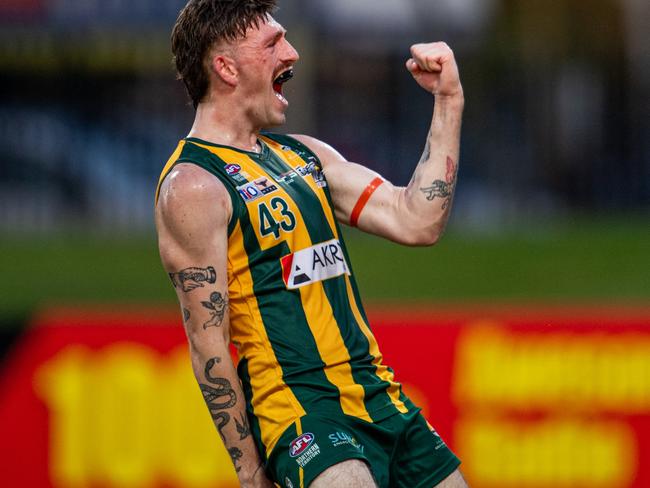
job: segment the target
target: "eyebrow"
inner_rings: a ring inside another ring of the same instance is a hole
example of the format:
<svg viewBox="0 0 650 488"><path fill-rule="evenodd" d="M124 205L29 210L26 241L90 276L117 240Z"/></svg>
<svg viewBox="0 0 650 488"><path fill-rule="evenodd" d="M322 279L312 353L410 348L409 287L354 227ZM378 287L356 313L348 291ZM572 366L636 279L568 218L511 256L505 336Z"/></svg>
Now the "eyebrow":
<svg viewBox="0 0 650 488"><path fill-rule="evenodd" d="M276 41L284 35L287 33L286 29L281 29L271 36L268 37L265 42L268 44L269 43Z"/></svg>

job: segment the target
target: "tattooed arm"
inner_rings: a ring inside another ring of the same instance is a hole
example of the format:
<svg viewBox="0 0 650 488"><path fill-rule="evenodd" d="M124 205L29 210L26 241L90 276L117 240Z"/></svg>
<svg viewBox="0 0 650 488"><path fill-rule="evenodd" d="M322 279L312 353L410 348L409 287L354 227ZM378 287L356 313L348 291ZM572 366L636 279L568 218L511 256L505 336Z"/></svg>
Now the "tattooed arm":
<svg viewBox="0 0 650 488"><path fill-rule="evenodd" d="M252 438L246 413L244 396L229 350L229 329L227 279L227 225L232 211L231 202L226 189L216 178L197 166L179 163L166 179L162 186L156 210L156 223L159 239L159 248L163 264L170 277L182 308L183 320L190 347L192 366L206 405L236 469L242 487L266 488L274 486L266 477L261 459Z"/></svg>
<svg viewBox="0 0 650 488"><path fill-rule="evenodd" d="M406 66L420 86L436 97L431 126L427 137L423 154L407 187L397 187L386 181L374 191L359 215L358 228L407 245L432 245L440 238L448 219L456 183L459 154L461 120L465 101L454 54L445 43L415 44L411 49L411 58L407 61ZM307 136L295 136L314 151L323 164L324 172L331 190L337 216L342 221L349 224L359 201L368 196L366 189L380 175L362 166L349 162L334 149L321 141Z"/></svg>

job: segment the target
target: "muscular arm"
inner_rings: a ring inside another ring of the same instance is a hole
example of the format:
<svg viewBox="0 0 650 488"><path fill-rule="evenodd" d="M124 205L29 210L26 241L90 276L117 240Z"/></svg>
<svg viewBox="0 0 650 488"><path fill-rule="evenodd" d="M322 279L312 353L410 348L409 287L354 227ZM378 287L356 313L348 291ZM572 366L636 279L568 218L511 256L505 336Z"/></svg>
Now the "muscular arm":
<svg viewBox="0 0 650 488"><path fill-rule="evenodd" d="M374 192L360 215L357 226L362 230L408 245L430 245L436 243L442 234L449 216L456 183L458 165L462 111L465 104L457 67L452 51L445 43L417 44L411 48L412 58L408 60L406 66L420 86L435 96L435 102L431 124L423 153L407 187L397 187L386 181ZM370 182L380 175L360 165L349 162L329 145L310 137L298 135L294 136L315 152L323 164L326 177L330 186L337 216L343 223L350 223L351 214L357 202Z"/></svg>
<svg viewBox="0 0 650 488"><path fill-rule="evenodd" d="M216 178L197 166L180 163L166 179L161 188L160 197L156 210L156 221L161 259L175 289L182 308L184 326L189 341L193 371L215 425L231 457L243 487L273 487L265 476L260 457L252 438L245 410L245 401L239 380L229 352L229 327L227 281L227 224L233 209L226 189Z"/></svg>

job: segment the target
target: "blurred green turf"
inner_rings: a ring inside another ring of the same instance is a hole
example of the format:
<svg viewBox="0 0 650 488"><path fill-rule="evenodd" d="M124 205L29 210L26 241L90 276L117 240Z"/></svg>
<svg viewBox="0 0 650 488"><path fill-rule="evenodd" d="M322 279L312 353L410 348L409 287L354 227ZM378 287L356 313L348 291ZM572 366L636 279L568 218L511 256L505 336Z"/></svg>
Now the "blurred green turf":
<svg viewBox="0 0 650 488"><path fill-rule="evenodd" d="M650 303L650 225L610 224L603 226L584 224L579 227L562 227L541 232L511 233L492 236L461 236L450 234L432 248L402 249L385 242L358 235L351 247L352 258L359 283L368 298L374 301L397 300L460 302L464 301L487 302L595 302L600 303L643 302Z"/></svg>
<svg viewBox="0 0 650 488"><path fill-rule="evenodd" d="M365 302L427 301L438 302L486 301L511 302L539 301L650 302L650 229L645 220L633 223L612 220L561 226L537 232L502 233L492 236L448 233L439 244L431 248L406 248L349 230L346 235L355 273ZM1 239L0 246L3 278L0 282L0 317L25 316L37 307L49 304L80 305L86 303L115 303L174 304L175 296L159 261L154 240L110 240L95 238L64 237L48 239Z"/></svg>

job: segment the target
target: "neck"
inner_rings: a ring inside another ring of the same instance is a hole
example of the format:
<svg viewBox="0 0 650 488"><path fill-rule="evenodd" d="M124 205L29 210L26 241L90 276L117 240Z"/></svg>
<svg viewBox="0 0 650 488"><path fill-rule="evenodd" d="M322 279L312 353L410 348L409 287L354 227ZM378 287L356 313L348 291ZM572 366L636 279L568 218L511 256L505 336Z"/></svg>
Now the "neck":
<svg viewBox="0 0 650 488"><path fill-rule="evenodd" d="M188 135L190 137L194 137L222 145L231 146L248 151L259 152L258 137L261 128L255 126L235 107L228 107L221 103L218 109L216 103L208 101L200 104L197 109L193 126Z"/></svg>

